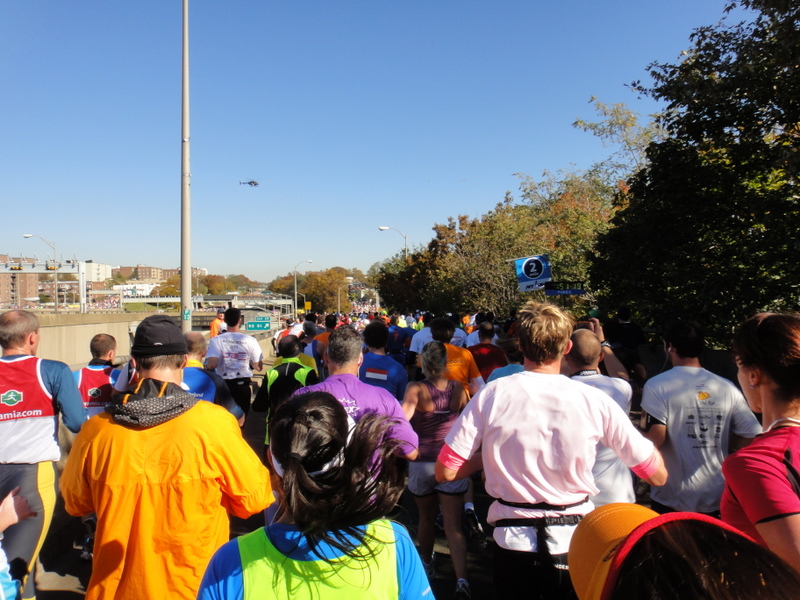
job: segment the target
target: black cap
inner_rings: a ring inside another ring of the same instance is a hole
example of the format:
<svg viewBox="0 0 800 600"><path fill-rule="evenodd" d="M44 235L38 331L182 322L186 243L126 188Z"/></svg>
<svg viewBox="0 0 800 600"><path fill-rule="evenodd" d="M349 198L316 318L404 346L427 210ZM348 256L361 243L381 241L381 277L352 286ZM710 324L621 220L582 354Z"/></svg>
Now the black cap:
<svg viewBox="0 0 800 600"><path fill-rule="evenodd" d="M142 356L173 355L187 354L188 350L186 342L181 329L177 326L172 318L166 315L151 315L143 320L137 327L130 354Z"/></svg>

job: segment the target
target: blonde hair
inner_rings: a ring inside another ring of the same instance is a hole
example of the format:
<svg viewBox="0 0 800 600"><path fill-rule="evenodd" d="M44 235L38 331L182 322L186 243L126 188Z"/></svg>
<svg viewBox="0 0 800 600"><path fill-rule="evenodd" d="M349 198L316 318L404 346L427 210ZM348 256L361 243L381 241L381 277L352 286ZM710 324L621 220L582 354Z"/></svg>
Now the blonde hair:
<svg viewBox="0 0 800 600"><path fill-rule="evenodd" d="M434 340L425 344L420 355L420 367L426 377L437 377L442 375L447 369L447 354L445 345L442 342Z"/></svg>
<svg viewBox="0 0 800 600"><path fill-rule="evenodd" d="M574 320L570 315L554 305L530 301L519 312L519 342L520 348L527 359L536 363L548 363L563 355L573 330Z"/></svg>

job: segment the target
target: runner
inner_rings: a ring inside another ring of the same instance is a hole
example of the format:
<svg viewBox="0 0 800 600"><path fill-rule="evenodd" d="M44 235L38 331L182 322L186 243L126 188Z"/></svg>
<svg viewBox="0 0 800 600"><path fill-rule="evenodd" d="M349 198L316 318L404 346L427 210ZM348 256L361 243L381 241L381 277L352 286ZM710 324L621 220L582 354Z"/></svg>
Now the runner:
<svg viewBox="0 0 800 600"><path fill-rule="evenodd" d="M396 451L399 441L386 437L391 430L387 417L372 413L362 417L353 430L343 406L327 392L314 392L294 396L276 410L270 433L270 456L273 469L280 482L280 506L277 518L265 527L227 543L212 558L200 587L198 600L242 600L266 594L278 597L334 598L431 599L432 594L418 555L405 528L383 517L392 510L402 494L405 473ZM376 451L382 459L376 463L370 459Z"/></svg>

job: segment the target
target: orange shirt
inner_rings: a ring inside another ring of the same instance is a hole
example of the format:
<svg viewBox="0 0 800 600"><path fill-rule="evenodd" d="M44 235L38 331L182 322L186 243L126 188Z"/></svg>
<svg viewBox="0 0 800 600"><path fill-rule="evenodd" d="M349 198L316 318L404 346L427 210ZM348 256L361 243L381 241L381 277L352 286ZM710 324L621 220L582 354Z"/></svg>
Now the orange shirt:
<svg viewBox="0 0 800 600"><path fill-rule="evenodd" d="M168 598L172 600L194 600L207 564L216 550L229 540L229 512L244 518L261 511L273 500L268 472L242 436L236 421L224 408L201 400L186 412L162 424L147 429L131 428L115 423L109 413L101 413L83 424L68 459L60 482L67 512L77 516L96 512L98 520L92 573L86 594L86 600L139 600L145 598Z"/></svg>
<svg viewBox="0 0 800 600"><path fill-rule="evenodd" d="M211 322L210 329L210 338L215 337L220 334L220 325L225 321L216 318Z"/></svg>
<svg viewBox="0 0 800 600"><path fill-rule="evenodd" d="M445 374L447 378L461 383L469 396L470 381L481 376L480 372L473 356L467 349L459 347L449 344L445 344L447 355L447 371Z"/></svg>

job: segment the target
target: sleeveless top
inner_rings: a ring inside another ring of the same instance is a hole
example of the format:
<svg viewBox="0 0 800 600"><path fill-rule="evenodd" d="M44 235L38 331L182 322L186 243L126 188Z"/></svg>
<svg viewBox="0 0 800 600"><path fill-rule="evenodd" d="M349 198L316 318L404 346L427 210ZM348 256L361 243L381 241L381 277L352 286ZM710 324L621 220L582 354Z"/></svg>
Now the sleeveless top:
<svg viewBox="0 0 800 600"><path fill-rule="evenodd" d="M80 370L77 377L78 383L78 388L89 417L103 412L105 405L109 403L114 391L113 386L114 380L111 373L115 370L113 366L107 366L101 369L95 369L87 367Z"/></svg>
<svg viewBox="0 0 800 600"><path fill-rule="evenodd" d="M41 369L41 360L33 356L24 356L8 361L0 361L0 443L0 463L23 464L59 460L60 452L56 437L58 424L57 412L54 399L43 383Z"/></svg>
<svg viewBox="0 0 800 600"><path fill-rule="evenodd" d="M331 599L354 600L358 599L389 600L398 598L397 563L394 531L389 520L378 520L367 525L367 535L376 538L371 544L374 554L370 556L368 547L363 544L358 549L361 555L359 559L343 556L330 560L294 560L280 552L269 539L263 527L253 532L237 538L242 567L244 591L243 600L255 600L267 597L288 598L295 600L326 600Z"/></svg>
<svg viewBox="0 0 800 600"><path fill-rule="evenodd" d="M450 403L454 385L461 385L453 380L449 380L445 390L439 390L426 379L418 383L425 385L433 401L434 410L430 412L415 411L410 421L413 428L419 437L419 456L416 461L427 462L435 462L444 443L445 437L450 430L459 413L450 409Z"/></svg>

